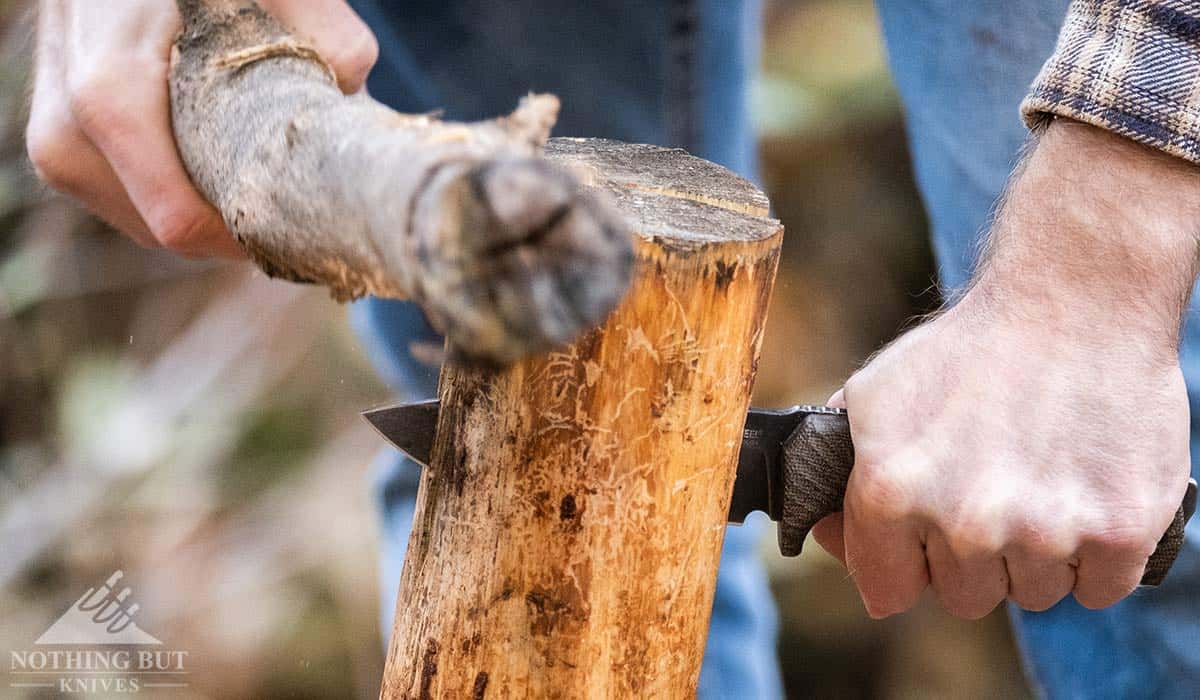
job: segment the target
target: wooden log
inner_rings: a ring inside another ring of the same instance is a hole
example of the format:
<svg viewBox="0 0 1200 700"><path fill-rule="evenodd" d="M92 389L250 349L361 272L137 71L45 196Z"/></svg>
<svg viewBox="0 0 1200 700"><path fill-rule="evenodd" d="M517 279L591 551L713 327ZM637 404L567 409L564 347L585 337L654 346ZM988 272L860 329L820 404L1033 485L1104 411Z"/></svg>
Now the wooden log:
<svg viewBox="0 0 1200 700"><path fill-rule="evenodd" d="M216 207L239 242L268 275L326 285L340 301L368 294L415 299L447 338L452 355L500 365L526 354L560 346L607 315L627 287L632 254L628 233L604 201L580 188L574 177L548 166L538 155L557 117L559 103L552 95L531 95L508 117L472 124L445 122L431 115L402 115L364 95L344 96L323 58L250 0L177 0L184 24L171 61L172 120L181 155L195 184Z"/></svg>
<svg viewBox="0 0 1200 700"><path fill-rule="evenodd" d="M768 201L754 186L726 170L676 150L597 140L552 139L546 153L613 197L635 232L636 265L631 292L604 324L560 352L525 360L502 372L450 365L443 370L439 392L442 406L430 467L424 475L402 580L382 692L383 698L628 697L681 698L695 695L736 462L782 236L782 226L768 217Z"/></svg>

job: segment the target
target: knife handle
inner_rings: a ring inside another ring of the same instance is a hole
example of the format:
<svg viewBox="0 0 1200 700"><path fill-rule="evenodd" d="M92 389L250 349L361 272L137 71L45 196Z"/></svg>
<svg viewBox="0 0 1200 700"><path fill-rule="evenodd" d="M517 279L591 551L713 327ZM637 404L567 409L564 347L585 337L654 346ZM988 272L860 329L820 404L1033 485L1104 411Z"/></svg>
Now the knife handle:
<svg viewBox="0 0 1200 700"><path fill-rule="evenodd" d="M783 444L781 474L782 504L778 526L779 549L784 557L799 556L809 531L820 520L843 509L843 499L854 461L854 451L848 419L844 411L807 414Z"/></svg>
<svg viewBox="0 0 1200 700"><path fill-rule="evenodd" d="M842 510L844 495L854 460L854 450L846 412L830 410L808 414L784 443L782 463L782 505L778 530L779 546L784 557L800 555L804 541L812 527L824 517ZM1147 563L1140 585L1157 586L1162 582L1182 547L1186 525L1196 508L1197 483L1191 479L1180 508Z"/></svg>

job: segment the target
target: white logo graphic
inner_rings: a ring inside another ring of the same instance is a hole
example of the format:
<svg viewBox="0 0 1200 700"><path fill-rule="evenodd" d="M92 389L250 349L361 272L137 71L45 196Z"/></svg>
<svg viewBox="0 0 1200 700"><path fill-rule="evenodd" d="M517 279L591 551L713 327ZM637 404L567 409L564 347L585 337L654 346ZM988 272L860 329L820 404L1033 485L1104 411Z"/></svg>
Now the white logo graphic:
<svg viewBox="0 0 1200 700"><path fill-rule="evenodd" d="M128 599L132 591L128 586L117 592L116 583L125 575L118 569L100 588L90 588L36 641L35 645L162 645L161 641L140 629L133 620L140 606L130 603Z"/></svg>
<svg viewBox="0 0 1200 700"><path fill-rule="evenodd" d="M189 652L161 649L163 642L141 629L133 619L141 607L131 600L132 588L117 586L125 574L118 569L100 586L90 588L36 640L34 649L10 652L11 688L56 690L64 694L92 693L115 694L135 693L144 688L162 689L188 687L182 680L188 673L184 663Z"/></svg>

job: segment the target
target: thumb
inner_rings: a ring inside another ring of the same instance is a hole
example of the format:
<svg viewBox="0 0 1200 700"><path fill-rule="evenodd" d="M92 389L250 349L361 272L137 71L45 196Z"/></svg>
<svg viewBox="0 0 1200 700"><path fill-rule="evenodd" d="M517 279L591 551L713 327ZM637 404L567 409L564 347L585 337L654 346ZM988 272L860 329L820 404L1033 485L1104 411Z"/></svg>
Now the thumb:
<svg viewBox="0 0 1200 700"><path fill-rule="evenodd" d="M376 62L379 50L376 38L364 21L342 0L259 0L260 5L294 33L300 39L310 42L334 70L341 90L347 94L358 92L364 85L368 74Z"/></svg>
<svg viewBox="0 0 1200 700"><path fill-rule="evenodd" d="M839 408L846 409L846 402L844 392L845 392L844 388L838 390L827 400L826 405L833 408Z"/></svg>

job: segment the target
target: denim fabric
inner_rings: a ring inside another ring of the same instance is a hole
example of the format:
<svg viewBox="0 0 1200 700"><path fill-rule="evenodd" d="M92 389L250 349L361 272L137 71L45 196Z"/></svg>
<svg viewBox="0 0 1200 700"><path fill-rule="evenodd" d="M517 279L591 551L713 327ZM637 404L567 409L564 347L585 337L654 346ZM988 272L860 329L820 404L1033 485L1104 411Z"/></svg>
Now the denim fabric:
<svg viewBox="0 0 1200 700"><path fill-rule="evenodd" d="M1062 0L878 0L894 76L906 110L908 132L918 181L930 218L941 279L952 291L967 280L992 208L1027 137L1017 109L1044 60L1050 55L1069 2ZM1069 598L1044 614L1011 609L1011 620L1034 686L1050 698L1194 698L1200 696L1200 521L1191 522L1186 546L1163 587L1143 590L1107 611L1088 611ZM1195 434L1200 391L1200 330L1192 313L1180 355L1189 389ZM1197 471L1197 440L1193 438L1193 474Z"/></svg>
<svg viewBox="0 0 1200 700"><path fill-rule="evenodd" d="M754 176L754 141L748 113L747 86L758 57L759 0L674 0L670 2L548 2L544 0L358 0L351 3L375 31L381 46L380 60L367 85L373 96L404 112L443 110L449 119L483 119L511 110L519 96L531 91L552 91L562 98L564 108L555 135L600 137L680 146L750 177ZM776 655L777 618L765 571L755 552L764 527L758 521L726 532L710 630L699 686L700 698L775 698L783 694ZM437 342L437 337L414 305L368 298L354 305L351 319L382 376L407 401L435 394L437 371L414 358L411 344ZM381 579L383 630L390 630L396 591L413 514L419 467L388 452L377 460L375 487L382 515Z"/></svg>

